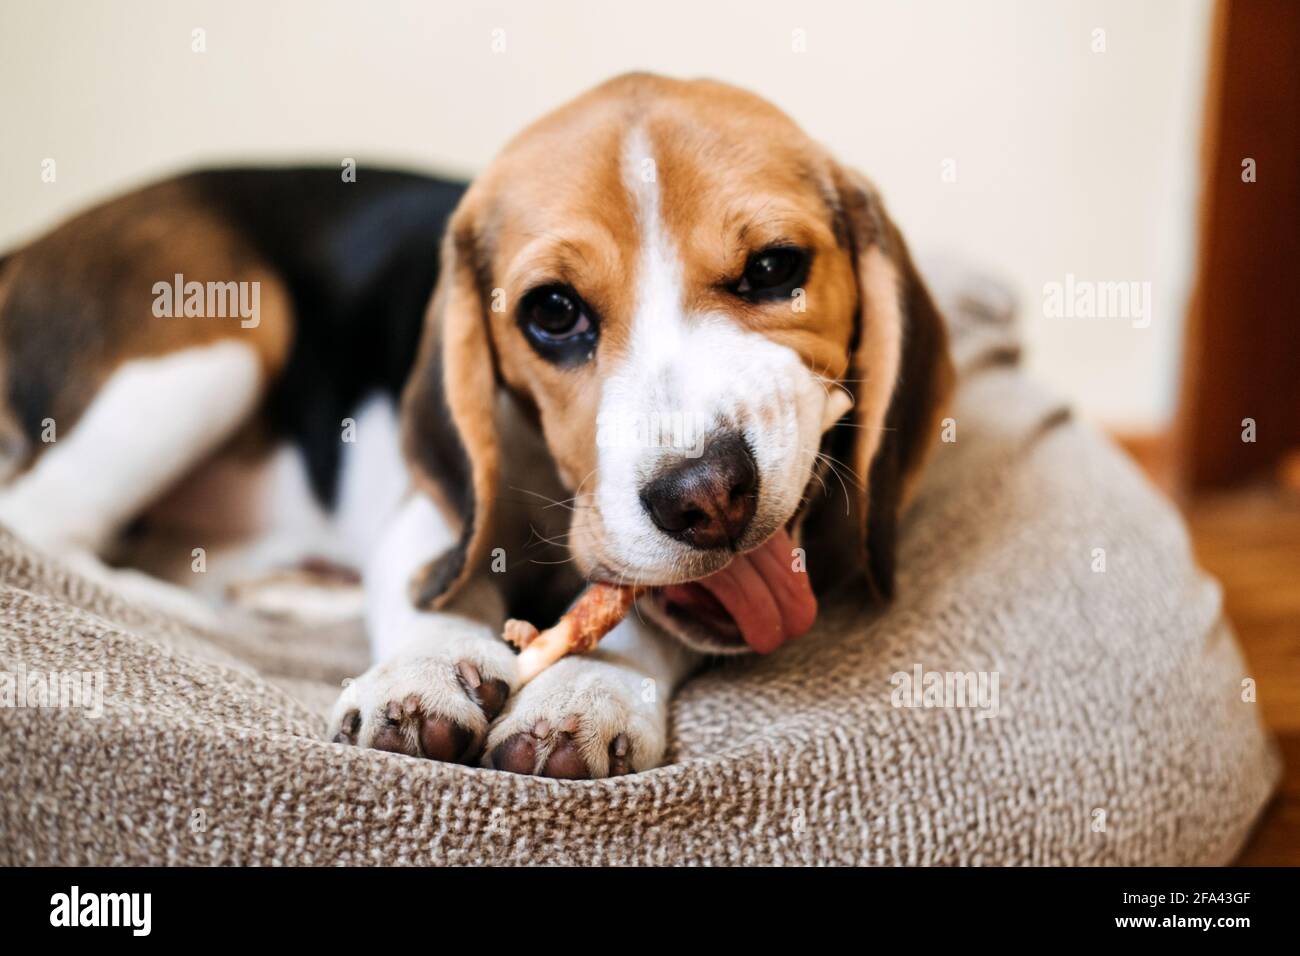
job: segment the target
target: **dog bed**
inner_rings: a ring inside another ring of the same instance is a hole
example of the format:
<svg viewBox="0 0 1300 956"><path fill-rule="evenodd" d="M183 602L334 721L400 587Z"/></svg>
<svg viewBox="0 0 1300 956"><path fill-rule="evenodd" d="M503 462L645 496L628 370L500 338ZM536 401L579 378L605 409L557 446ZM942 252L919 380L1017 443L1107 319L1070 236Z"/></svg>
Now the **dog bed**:
<svg viewBox="0 0 1300 956"><path fill-rule="evenodd" d="M103 707L40 707L38 695L0 707L0 864L1224 864L1233 859L1277 781L1280 763L1242 684L1249 676L1222 611L1219 587L1197 570L1178 516L1128 460L1018 371L1010 304L998 286L947 272L935 289L951 317L961 381L946 442L939 445L901 537L897 600L887 613L870 617L851 594L827 604L815 633L770 657L730 662L693 678L673 703L669 763L651 772L604 781L562 782L444 764L333 744L323 739L324 717L342 679L365 668L365 642L357 627L305 631L249 626L196 627L177 616L132 605L0 532L0 670L33 689L52 673L102 675Z"/></svg>

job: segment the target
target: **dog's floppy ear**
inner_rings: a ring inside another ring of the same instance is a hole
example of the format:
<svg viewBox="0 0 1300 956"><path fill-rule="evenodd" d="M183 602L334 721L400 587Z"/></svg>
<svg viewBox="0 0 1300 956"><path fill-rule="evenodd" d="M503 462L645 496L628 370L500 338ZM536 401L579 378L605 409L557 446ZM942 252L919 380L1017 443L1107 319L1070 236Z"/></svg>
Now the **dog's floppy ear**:
<svg viewBox="0 0 1300 956"><path fill-rule="evenodd" d="M893 596L897 524L911 486L937 436L939 419L954 384L945 325L915 267L899 230L889 219L873 186L856 171L835 171L841 236L855 259L859 301L849 367L844 384L854 396L853 408L825 435L824 446L837 464L851 471L851 481L826 483L841 495L826 496L809 516L803 539L809 554L809 567L826 585L838 583L816 569L863 570L873 597L884 602Z"/></svg>
<svg viewBox="0 0 1300 956"><path fill-rule="evenodd" d="M500 462L500 453L494 418L496 371L486 309L487 266L469 213L463 204L449 225L442 247L440 276L427 313L419 354L402 398L402 444L417 489L462 520L458 542L420 568L410 583L410 598L417 607L427 610L444 606L482 562L490 535Z"/></svg>

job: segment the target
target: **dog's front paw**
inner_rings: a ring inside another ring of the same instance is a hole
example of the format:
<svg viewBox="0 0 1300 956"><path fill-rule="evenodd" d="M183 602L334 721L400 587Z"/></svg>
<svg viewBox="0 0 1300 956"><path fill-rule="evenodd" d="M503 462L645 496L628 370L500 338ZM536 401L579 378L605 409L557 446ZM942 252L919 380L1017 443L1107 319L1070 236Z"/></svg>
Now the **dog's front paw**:
<svg viewBox="0 0 1300 956"><path fill-rule="evenodd" d="M661 763L666 745L666 706L658 699L652 682L628 668L587 657L569 657L551 666L511 699L508 709L492 727L484 751L484 765L503 770L566 779L598 778L649 769Z"/></svg>
<svg viewBox="0 0 1300 956"><path fill-rule="evenodd" d="M502 644L487 639L468 641L449 639L444 645L436 644L407 652L374 667L347 685L333 709L329 733L334 741L448 762L471 762L479 755L491 721L501 713L509 696L515 673L514 654Z"/></svg>

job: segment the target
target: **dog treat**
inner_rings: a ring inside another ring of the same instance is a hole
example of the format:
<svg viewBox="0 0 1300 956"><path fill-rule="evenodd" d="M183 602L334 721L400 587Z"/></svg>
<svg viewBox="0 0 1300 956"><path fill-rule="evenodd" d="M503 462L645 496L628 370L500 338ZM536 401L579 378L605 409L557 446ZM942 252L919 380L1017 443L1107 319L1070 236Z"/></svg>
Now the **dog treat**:
<svg viewBox="0 0 1300 956"><path fill-rule="evenodd" d="M626 616L636 598L645 588L614 585L597 582L588 586L575 602L553 627L541 632L531 623L515 619L507 620L502 634L505 640L520 649L518 665L521 684L525 684L568 653L587 653Z"/></svg>

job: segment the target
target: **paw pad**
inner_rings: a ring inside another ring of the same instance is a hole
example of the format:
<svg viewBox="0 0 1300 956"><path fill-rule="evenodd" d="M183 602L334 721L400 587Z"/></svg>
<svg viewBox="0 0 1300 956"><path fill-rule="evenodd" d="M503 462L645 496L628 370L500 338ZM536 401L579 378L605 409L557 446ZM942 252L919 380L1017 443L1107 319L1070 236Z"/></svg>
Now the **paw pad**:
<svg viewBox="0 0 1300 956"><path fill-rule="evenodd" d="M609 746L609 776L626 775L632 771L630 752L630 739L627 734L618 734Z"/></svg>
<svg viewBox="0 0 1300 956"><path fill-rule="evenodd" d="M473 740L472 732L449 718L426 712L418 695L411 694L400 701L389 701L379 719L380 723L369 746L375 749L448 762L465 760Z"/></svg>
<svg viewBox="0 0 1300 956"><path fill-rule="evenodd" d="M364 741L369 748L446 762L468 762L478 755L480 742L474 729L475 721L466 716L464 702L459 705L443 691L441 696L423 691L407 691L385 701L382 688L384 683L419 687L430 678L419 681L391 681L392 670L376 669L378 679L367 674L358 679L359 703L342 714L333 742L353 745ZM465 659L443 663L443 684L453 695L460 694L481 711L487 725L500 714L510 693L510 685L501 678L485 679L479 665ZM440 678L433 676L435 689ZM416 667L428 667L421 660Z"/></svg>
<svg viewBox="0 0 1300 956"><path fill-rule="evenodd" d="M489 765L496 769L515 773L544 776L556 779L590 779L593 773L582 753L577 737L582 726L580 718L571 715L555 727L545 718L537 720L530 729L509 736L494 748L489 756ZM628 734L620 733L609 744L609 776L631 773L631 742Z"/></svg>
<svg viewBox="0 0 1300 956"><path fill-rule="evenodd" d="M361 718L358 709L351 709L345 713L341 721L340 728L333 738L334 743L355 744L361 725Z"/></svg>
<svg viewBox="0 0 1300 956"><path fill-rule="evenodd" d="M499 678L483 681L479 669L470 661L460 661L457 665L458 678L469 696L474 699L490 723L500 714L510 693L510 687L505 681Z"/></svg>

